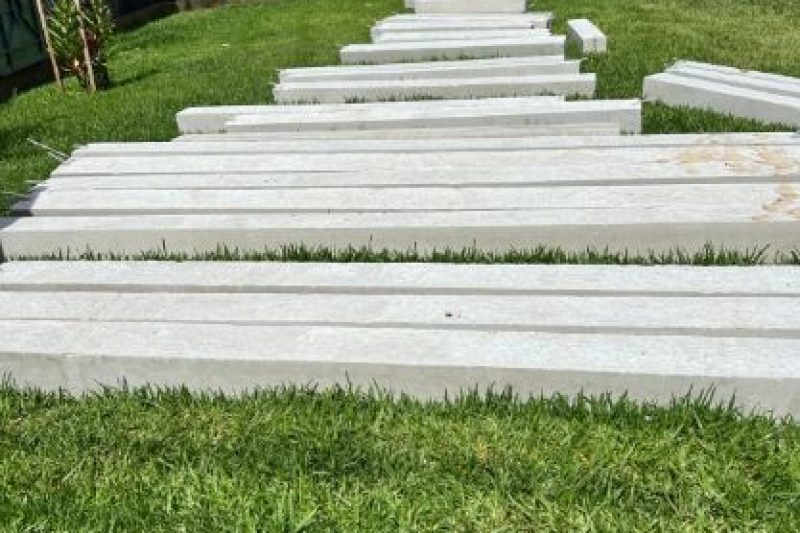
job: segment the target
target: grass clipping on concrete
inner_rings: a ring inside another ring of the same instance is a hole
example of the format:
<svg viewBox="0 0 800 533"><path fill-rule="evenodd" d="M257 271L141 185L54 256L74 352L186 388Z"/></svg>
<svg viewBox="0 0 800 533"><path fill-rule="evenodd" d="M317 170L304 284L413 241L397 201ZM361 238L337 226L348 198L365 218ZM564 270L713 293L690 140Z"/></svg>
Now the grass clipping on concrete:
<svg viewBox="0 0 800 533"><path fill-rule="evenodd" d="M676 400L669 408L635 404L623 399L516 399L509 393L467 394L448 402L426 403L349 390L318 391L293 389L255 393L237 400L213 395L192 395L182 390L106 392L80 398L0 387L0 514L5 531L633 531L792 531L800 521L800 425L737 412L706 397Z"/></svg>

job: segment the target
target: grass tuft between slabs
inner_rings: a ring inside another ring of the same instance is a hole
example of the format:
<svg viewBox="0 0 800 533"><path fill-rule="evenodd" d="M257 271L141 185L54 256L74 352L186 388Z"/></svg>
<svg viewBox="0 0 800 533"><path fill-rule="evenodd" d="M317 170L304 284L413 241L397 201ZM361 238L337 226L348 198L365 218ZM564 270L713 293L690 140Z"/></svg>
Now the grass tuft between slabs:
<svg viewBox="0 0 800 533"><path fill-rule="evenodd" d="M518 399L508 391L465 394L445 402L423 402L391 397L379 391L288 389L260 391L236 399L217 394L191 394L185 390L107 390L81 397L0 386L0 511L4 531L669 531L792 531L800 519L800 425L739 411L707 394L677 399L665 407L607 398Z"/></svg>
<svg viewBox="0 0 800 533"><path fill-rule="evenodd" d="M255 262L268 261L360 263L418 263L489 264L575 264L656 266L661 265L722 266L753 266L766 264L789 265L800 265L800 249L787 252L769 250L768 246L742 250L713 245L709 243L697 250L676 249L664 252L650 251L642 254L591 248L578 252L568 251L556 246L541 245L535 248L494 252L472 247L459 250L447 249L424 252L413 249L407 250L374 249L370 247L346 247L340 248L312 247L301 244L287 245L272 249L246 251L219 245L215 251L202 253L172 253L166 248L133 254L105 253L88 250L81 252L66 250L43 255L14 257L13 261L251 261Z"/></svg>

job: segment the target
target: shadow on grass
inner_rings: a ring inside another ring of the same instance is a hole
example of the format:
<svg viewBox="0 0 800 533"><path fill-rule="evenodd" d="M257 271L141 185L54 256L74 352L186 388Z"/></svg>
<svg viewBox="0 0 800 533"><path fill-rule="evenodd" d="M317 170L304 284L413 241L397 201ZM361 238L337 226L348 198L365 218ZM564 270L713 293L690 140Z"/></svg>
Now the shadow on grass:
<svg viewBox="0 0 800 533"><path fill-rule="evenodd" d="M110 90L121 88L140 82L155 75L160 73L162 71L155 69L150 69L133 76L127 76L120 79L116 79L112 78Z"/></svg>

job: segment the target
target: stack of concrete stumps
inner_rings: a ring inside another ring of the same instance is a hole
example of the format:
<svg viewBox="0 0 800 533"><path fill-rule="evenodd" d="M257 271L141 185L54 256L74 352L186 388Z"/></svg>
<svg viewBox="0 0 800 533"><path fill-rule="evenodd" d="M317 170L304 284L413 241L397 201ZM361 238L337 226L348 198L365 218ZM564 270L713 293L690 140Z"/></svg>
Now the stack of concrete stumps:
<svg viewBox="0 0 800 533"><path fill-rule="evenodd" d="M525 12L520 0L415 0L416 14L398 14L375 24L371 43L342 48L343 65L283 70L275 90L277 105L190 108L177 114L182 136L164 143L95 143L80 148L0 223L0 242L8 259L42 255L172 253L261 252L291 245L341 250L349 247L426 253L445 250L520 251L544 245L580 253L588 248L647 255L700 249L708 243L744 251L768 248L767 261L800 248L799 137L793 133L747 134L641 135L640 101L573 99L593 94L594 78L564 56L564 37L549 34L551 14ZM735 268L505 265L225 263L121 262L13 262L0 265L0 370L25 384L81 391L126 382L232 391L286 383L375 385L428 398L469 388L512 385L519 393L630 393L634 398L657 400L715 386L722 397L735 392L740 406L800 414L800 275L791 267Z"/></svg>

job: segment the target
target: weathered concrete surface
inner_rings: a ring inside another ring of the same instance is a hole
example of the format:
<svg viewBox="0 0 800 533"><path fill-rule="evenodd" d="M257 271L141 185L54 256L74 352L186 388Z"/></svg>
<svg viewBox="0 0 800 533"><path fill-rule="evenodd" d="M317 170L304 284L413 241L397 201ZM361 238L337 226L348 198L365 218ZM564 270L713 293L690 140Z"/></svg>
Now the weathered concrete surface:
<svg viewBox="0 0 800 533"><path fill-rule="evenodd" d="M531 265L467 265L424 263L306 263L284 262L134 262L75 261L71 262L11 262L0 265L0 291L52 292L59 291L134 293L158 292L193 293L330 293L355 294L496 295L670 297L800 297L800 278L796 267L775 266L702 268L681 266Z"/></svg>
<svg viewBox="0 0 800 533"><path fill-rule="evenodd" d="M496 152L565 149L569 148L577 150L603 148L611 150L624 150L632 148L684 148L685 154L674 154L676 163L682 156L686 164L724 162L726 156L737 158L737 166L728 165L732 171L742 172L746 165L769 164L771 160L793 158L794 149L800 149L800 133L712 133L663 135L583 136L543 137L534 129L532 136L525 135L529 128L501 128L487 130L485 135L475 134L475 130L463 129L442 131L434 138L404 138L399 134L387 139L357 138L328 138L324 135L287 139L280 135L234 133L186 135L171 142L92 143L76 149L72 154L72 158L168 155L218 155L288 153L435 152L481 151ZM693 159L688 158L689 149L699 156ZM404 134L419 130L398 130ZM666 163L663 159L656 163Z"/></svg>
<svg viewBox="0 0 800 533"><path fill-rule="evenodd" d="M792 146L800 143L800 132L686 134L647 134L617 138L616 132L612 126L600 123L574 126L563 125L564 135L559 132L563 126L556 125L551 129L559 133L550 133L551 127L522 126L518 127L478 128L445 128L433 131L414 129L383 130L374 132L368 131L352 131L283 133L279 132L206 134L186 134L173 139L175 143L194 142L205 142L209 143L230 141L239 147L248 142L266 143L270 145L286 143L309 142L308 146L313 147L318 141L337 141L364 140L365 151L369 151L373 143L388 144L381 141L413 142L419 139L433 139L442 143L462 142L488 143L497 138L527 138L536 137L536 142L529 146L547 148L572 147L675 146L684 146L714 144L722 144L736 146L787 145ZM101 150L122 154L125 150L120 143L94 143L78 149L83 150L88 147L105 146ZM583 126L601 131L606 130L607 134L581 134L577 133ZM149 143L124 143L131 145L131 151ZM435 148L436 143L423 143ZM161 146L162 142L152 144Z"/></svg>
<svg viewBox="0 0 800 533"><path fill-rule="evenodd" d="M668 73L685 77L694 78L727 85L760 91L767 93L795 98L800 98L800 79L777 75L772 75L758 72L742 71L730 68L713 68L713 65L695 64L687 62L680 62L667 69Z"/></svg>
<svg viewBox="0 0 800 533"><path fill-rule="evenodd" d="M771 411L778 415L799 412L797 355L800 345L796 339L737 339L684 336L588 335L511 332L430 331L399 328L338 328L326 326L297 326L275 327L214 324L131 323L75 323L64 321L8 321L0 323L0 350L4 370L22 385L77 391L93 391L105 385L120 386L123 377L127 385L186 386L194 390L220 390L234 394L254 388L291 383L324 387L343 384L367 388L375 386L397 393L402 392L421 398L439 398L475 388L510 386L521 395L627 393L631 399L666 402L687 392L714 388L722 402L735 394L738 407ZM64 356L63 346L70 346L70 357Z"/></svg>
<svg viewBox="0 0 800 533"><path fill-rule="evenodd" d="M418 24L422 23L439 24L482 22L490 22L501 24L512 22L519 22L532 25L537 28L549 28L554 17L553 12L527 12L522 14L465 13L449 14L445 13L411 14L395 14L382 20L377 24Z"/></svg>
<svg viewBox="0 0 800 533"><path fill-rule="evenodd" d="M614 124L594 123L575 124L528 126L486 127L479 126L463 128L458 127L430 129L417 128L362 131L358 130L287 132L224 133L184 134L174 139L175 142L230 141L242 142L336 140L376 140L465 139L519 138L537 136L610 136L619 134L619 126Z"/></svg>
<svg viewBox="0 0 800 533"><path fill-rule="evenodd" d="M342 103L357 101L415 100L426 98L454 99L458 98L469 99L543 95L548 94L589 97L594 96L596 81L595 74L547 74L549 75L411 80L342 80L315 82L287 82L274 86L273 93L275 101L280 104L305 103Z"/></svg>
<svg viewBox="0 0 800 533"><path fill-rule="evenodd" d="M214 252L221 246L242 250L274 249L287 244L302 243L312 248L320 246L338 248L352 246L380 249L429 251L447 249L478 249L490 251L529 249L543 244L556 245L567 251L580 252L588 248L635 253L665 252L677 249L698 250L708 243L734 249L753 250L769 246L768 261L777 253L788 253L800 247L800 221L779 209L780 196L776 194L767 206L752 205L747 209L722 205L632 205L625 207L570 207L532 211L478 211L359 213L193 214L186 215L30 217L0 220L2 245L7 257L89 250L128 254L166 250L177 253Z"/></svg>
<svg viewBox="0 0 800 533"><path fill-rule="evenodd" d="M589 136L576 142L554 138L536 148L537 139L519 141L518 150L493 149L487 142L484 150L460 149L456 143L450 150L418 150L413 152L381 150L340 153L279 151L275 153L220 152L216 155L200 156L190 153L192 148L179 143L165 143L160 147L148 148L146 143L128 153L113 156L79 157L68 160L53 172L54 177L105 175L133 176L150 173L256 173L313 171L366 172L382 171L467 170L471 169L502 171L533 166L537 169L583 169L589 174L602 173L607 167L616 171L619 167L649 165L682 168L715 164L730 167L732 172L746 173L761 166L772 168L776 176L790 175L798 170L799 148L787 133L787 143L779 145L749 144L745 138L740 145L715 146L711 140L705 145L687 146L676 140L674 144L653 142L640 145L621 145L615 150L613 140L593 142Z"/></svg>
<svg viewBox="0 0 800 533"><path fill-rule="evenodd" d="M743 76L749 78L761 79L792 84L800 84L800 78L777 74L750 70L746 70L733 67L692 61L680 60L673 64L668 70L699 69L725 74L734 74Z"/></svg>
<svg viewBox="0 0 800 533"><path fill-rule="evenodd" d="M368 113L382 112L401 113L405 112L422 113L432 110L451 109L474 109L474 103L462 100L440 101L391 102L369 103L300 105L249 105L194 107L185 109L176 114L178 126L182 133L198 133L223 132L226 123L239 115L292 116L304 117L310 115L335 114L359 112ZM563 100L563 97L552 96L517 99L501 98L484 100L481 104L482 109L509 109L515 106L545 105L557 101Z"/></svg>
<svg viewBox="0 0 800 533"><path fill-rule="evenodd" d="M512 19L508 20L481 20L447 19L445 20L429 20L398 22L381 22L372 27L370 33L373 41L385 35L405 33L433 32L493 31L504 30L548 30L546 23L537 25L529 20Z"/></svg>
<svg viewBox="0 0 800 533"><path fill-rule="evenodd" d="M763 91L750 89L669 73L646 76L644 84L644 98L650 101L659 101L668 105L696 107L726 114L794 127L800 127L800 98L793 98Z"/></svg>
<svg viewBox="0 0 800 533"><path fill-rule="evenodd" d="M402 188L312 188L257 190L42 190L32 199L21 200L12 206L12 213L40 216L98 216L212 213L218 214L337 213L393 213L410 212L431 213L477 211L512 212L527 211L536 212L549 211L566 213L594 209L610 213L627 210L653 210L654 214L669 211L670 206L698 212L720 213L718 206L723 204L730 214L748 215L755 220L775 217L790 220L794 209L800 208L800 201L784 198L796 189L796 184L758 183L735 184L651 185L645 187L608 185L603 187L566 185L558 187L462 187L457 189L426 187ZM785 203L772 210L768 207L783 199Z"/></svg>
<svg viewBox="0 0 800 533"><path fill-rule="evenodd" d="M416 13L424 14L430 13L524 13L526 9L526 0L414 0L413 7Z"/></svg>
<svg viewBox="0 0 800 533"><path fill-rule="evenodd" d="M51 320L228 324L272 326L323 325L336 327L429 328L458 331L522 331L552 333L596 333L680 335L800 339L800 299L786 297L676 297L656 295L646 297L461 294L382 294L344 293L278 294L250 293L232 294L139 292L135 293L83 292L41 292L11 291L0 293L0 320Z"/></svg>
<svg viewBox="0 0 800 533"><path fill-rule="evenodd" d="M414 80L435 78L440 79L450 79L486 77L543 75L548 74L578 74L580 70L580 62L575 60L564 60L562 56L538 56L529 58L502 58L478 60L444 61L417 63L301 68L280 71L280 82L305 82L351 80Z"/></svg>
<svg viewBox="0 0 800 533"><path fill-rule="evenodd" d="M321 115L239 115L225 125L225 130L234 132L334 130L349 129L372 130L403 128L427 128L479 126L504 126L593 123L618 123L622 133L639 133L641 129L641 103L637 100L608 100L560 102L541 100L532 99L513 99L515 104L511 107L493 107L473 104L473 109L437 108L433 107L413 113L409 111L395 112L388 108L383 110L373 109L351 114L344 113Z"/></svg>
<svg viewBox="0 0 800 533"><path fill-rule="evenodd" d="M527 38L537 36L548 36L552 35L550 31L546 29L469 29L471 30L445 31L440 30L432 31L421 31L411 32L407 31L395 32L383 32L378 35L373 35L372 39L374 43L410 42L417 41L423 42L428 41L453 40L465 41L487 39L504 39Z"/></svg>
<svg viewBox="0 0 800 533"><path fill-rule="evenodd" d="M82 392L106 385L184 385L194 390L221 390L235 394L255 387L294 384L377 386L423 398L437 398L467 389L512 386L518 394L627 394L636 399L668 401L674 396L713 387L720 402L735 394L739 407L797 415L800 410L800 358L797 268L723 268L574 266L209 263L69 263L17 263L0 265L0 371L24 385Z"/></svg>
<svg viewBox="0 0 800 533"><path fill-rule="evenodd" d="M603 53L607 51L607 39L605 34L593 23L587 19L574 19L568 21L568 34L567 41L576 43L581 53L581 54L596 53Z"/></svg>
<svg viewBox="0 0 800 533"><path fill-rule="evenodd" d="M533 36L520 38L475 39L466 40L428 41L364 44L353 44L345 46L340 50L341 63L346 64L396 63L414 61L476 59L502 57L521 57L543 55L556 55L564 53L565 36Z"/></svg>

